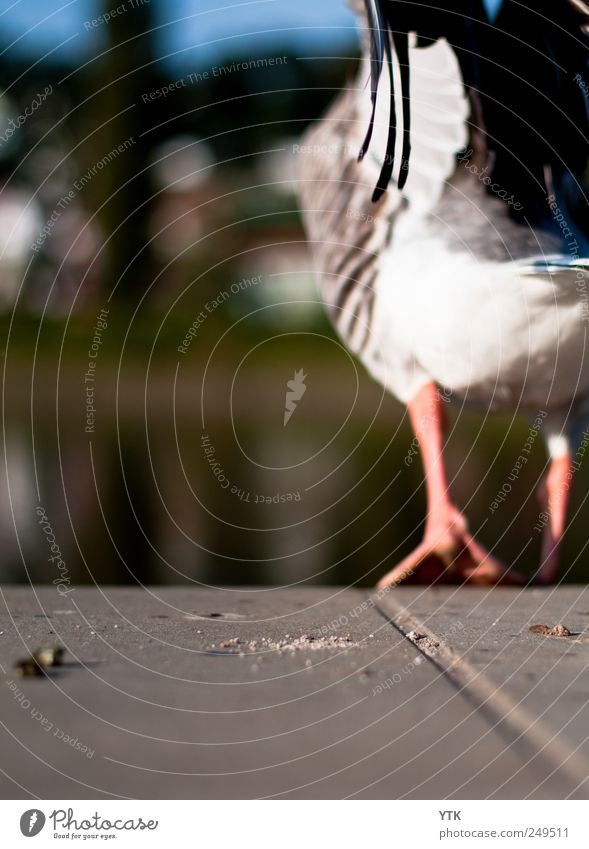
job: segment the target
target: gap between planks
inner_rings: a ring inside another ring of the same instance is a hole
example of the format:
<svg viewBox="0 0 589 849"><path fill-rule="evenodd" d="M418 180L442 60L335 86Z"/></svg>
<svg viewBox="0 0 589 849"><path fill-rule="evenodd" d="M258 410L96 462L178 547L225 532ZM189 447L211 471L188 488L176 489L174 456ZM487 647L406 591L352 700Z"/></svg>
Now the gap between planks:
<svg viewBox="0 0 589 849"><path fill-rule="evenodd" d="M560 779L567 778L571 786L569 797L588 780L589 772L589 760L567 742L564 736L536 716L511 695L472 665L467 658L459 654L401 604L391 590L385 594L380 591L372 596L371 600L376 610L400 632L485 718L493 730L531 762L536 758L548 766L551 774L557 773Z"/></svg>

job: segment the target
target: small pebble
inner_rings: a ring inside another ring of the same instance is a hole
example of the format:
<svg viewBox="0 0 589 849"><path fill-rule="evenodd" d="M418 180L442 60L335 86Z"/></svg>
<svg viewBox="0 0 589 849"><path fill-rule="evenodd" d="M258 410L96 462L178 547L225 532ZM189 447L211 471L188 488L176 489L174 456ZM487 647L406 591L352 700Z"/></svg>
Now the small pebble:
<svg viewBox="0 0 589 849"><path fill-rule="evenodd" d="M572 635L569 629L565 626L559 623L552 627L544 625L536 625L530 626L529 631L535 633L541 634L545 636L568 637Z"/></svg>
<svg viewBox="0 0 589 849"><path fill-rule="evenodd" d="M47 669L55 667L61 666L65 649L61 646L52 646L37 650L22 660L16 663L14 667L21 676L26 677L43 675Z"/></svg>

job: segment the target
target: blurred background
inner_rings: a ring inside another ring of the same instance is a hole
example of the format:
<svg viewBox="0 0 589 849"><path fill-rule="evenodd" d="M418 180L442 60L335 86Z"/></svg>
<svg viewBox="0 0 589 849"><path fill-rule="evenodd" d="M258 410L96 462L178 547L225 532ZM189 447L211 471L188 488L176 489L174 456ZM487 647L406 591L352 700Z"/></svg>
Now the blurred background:
<svg viewBox="0 0 589 849"><path fill-rule="evenodd" d="M0 486L0 582L122 583L289 584L294 582L371 584L416 544L422 531L424 500L420 460L411 453L412 434L401 407L367 376L336 339L319 303L293 191L298 138L357 69L355 19L343 0L258 0L224 5L217 0L78 0L62 3L24 0L0 3L0 295L3 372L3 474ZM524 572L534 570L539 551L538 508L532 492L546 460L538 437L530 461L514 480L507 477L529 434L525 420L487 419L451 411L448 456L456 497L483 542ZM584 581L585 517L574 508L564 556L569 578ZM287 385L302 369L305 391L285 425ZM589 481L585 468L577 474L577 507ZM510 490L495 511L489 506L507 482Z"/></svg>

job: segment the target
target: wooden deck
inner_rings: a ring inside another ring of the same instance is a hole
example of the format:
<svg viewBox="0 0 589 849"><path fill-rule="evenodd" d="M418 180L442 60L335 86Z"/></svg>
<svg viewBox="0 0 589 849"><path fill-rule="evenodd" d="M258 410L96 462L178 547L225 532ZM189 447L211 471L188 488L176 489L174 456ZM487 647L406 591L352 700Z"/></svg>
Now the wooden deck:
<svg viewBox="0 0 589 849"><path fill-rule="evenodd" d="M0 794L2 798L344 798L586 798L589 794L588 701L589 589L572 586L552 590L400 588L380 596L347 589L74 588L63 598L54 587L4 587L0 609L0 713L1 727ZM49 677L18 678L12 666L32 649L56 643L68 647L64 665ZM529 632L529 625L563 623L573 634L569 637L548 637Z"/></svg>

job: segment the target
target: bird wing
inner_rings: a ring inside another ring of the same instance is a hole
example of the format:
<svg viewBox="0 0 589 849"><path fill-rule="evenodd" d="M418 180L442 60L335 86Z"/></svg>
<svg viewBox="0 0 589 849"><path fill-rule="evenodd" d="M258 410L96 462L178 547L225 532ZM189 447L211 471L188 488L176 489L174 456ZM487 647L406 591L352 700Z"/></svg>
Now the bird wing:
<svg viewBox="0 0 589 849"><path fill-rule="evenodd" d="M371 34L371 95L374 108L386 75L389 87L388 139L372 200L378 200L394 177L397 189L402 190L412 169L419 167L416 128L419 104L414 102L413 77L414 52L409 49L408 33L415 33L417 51L445 39L455 54L464 88L472 106L466 122L472 163L481 168L490 163L488 175L492 184L517 198L528 225L551 222L546 200L550 195L589 238L583 177L588 161L589 111L589 83L588 46L589 6L580 0L504 0L492 24L482 0L454 0L438 6L429 2L393 0L364 0ZM361 152L361 158L374 142L372 115ZM396 136L403 134L400 155ZM401 117L396 103L401 97L403 105ZM516 218L517 209L509 208L509 216Z"/></svg>

